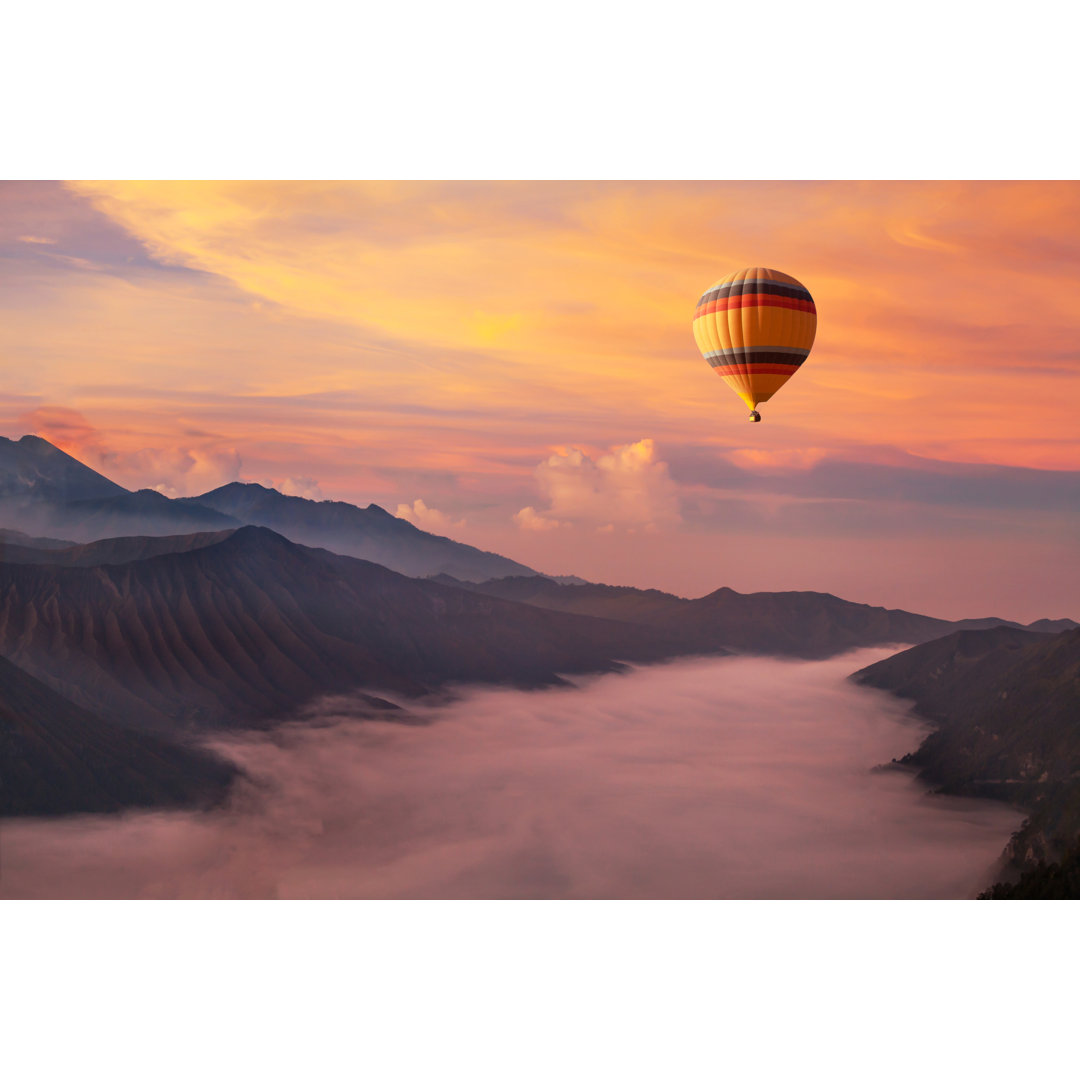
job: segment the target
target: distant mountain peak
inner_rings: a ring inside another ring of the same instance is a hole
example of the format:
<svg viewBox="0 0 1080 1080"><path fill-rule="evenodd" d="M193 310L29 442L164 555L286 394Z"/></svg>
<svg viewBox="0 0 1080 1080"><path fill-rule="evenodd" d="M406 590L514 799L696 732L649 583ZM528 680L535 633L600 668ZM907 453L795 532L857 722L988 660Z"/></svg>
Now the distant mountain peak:
<svg viewBox="0 0 1080 1080"><path fill-rule="evenodd" d="M233 481L207 491L201 495L192 497L196 499L202 499L227 493L233 495L244 493L254 495L278 495L284 497L282 493L271 487L254 482Z"/></svg>
<svg viewBox="0 0 1080 1080"><path fill-rule="evenodd" d="M479 581L510 575L536 575L534 570L513 560L426 531L372 503L366 509L344 501L310 499L300 496L291 496L259 485L234 482L181 503L213 509L249 525L262 525L302 545L322 548L380 564L410 577L426 577L444 573L463 581Z"/></svg>
<svg viewBox="0 0 1080 1080"><path fill-rule="evenodd" d="M232 547L266 547L270 546L293 548L297 546L280 534L265 526L253 525L244 525L232 530L223 538L222 543L226 543Z"/></svg>
<svg viewBox="0 0 1080 1080"><path fill-rule="evenodd" d="M17 440L0 437L0 498L15 498L34 501L45 500L68 502L82 499L107 497L127 494L127 490L76 459L40 436L28 434Z"/></svg>

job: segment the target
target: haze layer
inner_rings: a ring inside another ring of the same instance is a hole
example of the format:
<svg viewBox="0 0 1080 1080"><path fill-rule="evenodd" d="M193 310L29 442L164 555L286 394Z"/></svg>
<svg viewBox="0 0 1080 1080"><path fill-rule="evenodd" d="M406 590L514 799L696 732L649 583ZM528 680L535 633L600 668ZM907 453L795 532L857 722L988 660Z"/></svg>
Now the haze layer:
<svg viewBox="0 0 1080 1080"><path fill-rule="evenodd" d="M969 897L992 881L995 861L1021 815L998 804L931 796L907 774L871 769L916 747L923 731L891 697L844 682L848 673L887 654L878 648L815 663L753 658L683 661L590 680L575 689L530 692L487 690L470 692L453 704L412 713L419 724L357 721L347 699L326 700L299 726L227 742L223 747L254 779L230 810L208 814L151 814L112 819L17 823L4 826L3 894L28 897L200 897L841 898Z"/></svg>

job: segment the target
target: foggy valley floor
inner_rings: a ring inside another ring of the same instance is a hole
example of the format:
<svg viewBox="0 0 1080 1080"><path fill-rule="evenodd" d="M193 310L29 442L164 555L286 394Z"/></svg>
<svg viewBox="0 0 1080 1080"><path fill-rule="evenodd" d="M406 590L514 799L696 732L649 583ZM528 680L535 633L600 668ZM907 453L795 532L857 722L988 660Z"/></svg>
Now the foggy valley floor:
<svg viewBox="0 0 1080 1080"><path fill-rule="evenodd" d="M10 898L239 897L323 898L970 898L994 881L1000 852L1024 815L998 802L932 795L908 773L873 768L913 750L927 732L893 696L846 682L847 675L895 651L875 647L820 662L738 657L685 660L577 681L575 688L531 691L473 688L452 704L410 710L423 724L359 721L330 701L321 720L214 743L248 773L226 809L204 813L166 812L7 822L0 826L0 895Z"/></svg>

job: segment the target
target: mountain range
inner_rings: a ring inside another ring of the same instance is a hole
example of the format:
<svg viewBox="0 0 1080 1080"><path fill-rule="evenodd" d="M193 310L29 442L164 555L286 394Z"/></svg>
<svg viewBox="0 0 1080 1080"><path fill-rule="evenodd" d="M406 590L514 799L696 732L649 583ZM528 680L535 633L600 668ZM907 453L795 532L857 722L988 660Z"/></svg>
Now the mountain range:
<svg viewBox="0 0 1080 1080"><path fill-rule="evenodd" d="M511 559L426 532L372 503L366 509L342 502L312 500L286 495L258 484L232 483L194 498L173 499L149 488L132 492L111 481L38 436L27 435L16 441L0 437L0 526L27 534L58 534L80 543L121 536L162 536L233 529L248 524L266 526L295 541L374 561L410 576L430 576L445 573L470 582L514 574L536 574L534 570Z"/></svg>
<svg viewBox="0 0 1080 1080"><path fill-rule="evenodd" d="M741 594L725 586L698 599L687 599L660 591L594 584L564 585L542 576L516 577L471 584L442 577L438 580L487 595L523 602L548 609L636 623L661 629L682 641L687 653L722 647L741 651L819 659L854 648L879 644L924 642L959 630L1020 625L998 618L950 621L904 611L850 602L823 592L790 592ZM1066 629L1078 625L1073 620L1041 620L1025 629Z"/></svg>
<svg viewBox="0 0 1080 1080"><path fill-rule="evenodd" d="M193 499L179 500L180 504L226 515L241 523L267 527L298 543L318 547L375 562L414 578L444 574L475 582L508 575L536 575L536 571L513 560L426 532L374 504L361 508L341 501L317 501L290 495L252 483L231 483Z"/></svg>

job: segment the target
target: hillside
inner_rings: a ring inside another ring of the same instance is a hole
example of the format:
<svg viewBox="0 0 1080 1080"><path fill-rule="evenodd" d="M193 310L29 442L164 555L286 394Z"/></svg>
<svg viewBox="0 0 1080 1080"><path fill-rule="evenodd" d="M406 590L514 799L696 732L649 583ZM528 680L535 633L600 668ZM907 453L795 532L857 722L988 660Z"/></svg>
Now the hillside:
<svg viewBox="0 0 1080 1080"><path fill-rule="evenodd" d="M978 899L999 900L1080 900L1080 844L1066 853L1059 861L1048 865L1041 861L1033 868L1025 870L1015 882L999 882L980 895Z"/></svg>
<svg viewBox="0 0 1080 1080"><path fill-rule="evenodd" d="M918 769L921 776L945 791L1009 799L1032 812L1005 853L1013 867L1026 869L1058 859L1080 837L1080 629L1052 635L999 628L986 631L964 631L914 648L859 671L851 677L859 683L884 689L914 701L917 711L935 724L936 730L902 762Z"/></svg>
<svg viewBox="0 0 1080 1080"><path fill-rule="evenodd" d="M543 610L403 576L370 562L301 547L266 529L246 526L209 545L117 565L69 566L0 563L0 652L79 704L131 724L149 724L164 728L246 725L286 714L316 695L359 689L416 696L453 682L483 681L528 686L551 684L562 673L610 670L623 660L655 660L679 654L681 643L652 628Z"/></svg>
<svg viewBox="0 0 1080 1080"><path fill-rule="evenodd" d="M0 656L0 816L41 815L102 812L138 807L209 806L222 798L237 773L233 766L204 752L172 743L148 733L127 730L72 703Z"/></svg>

